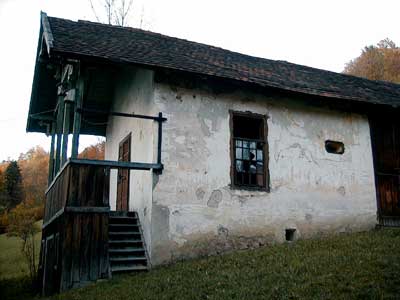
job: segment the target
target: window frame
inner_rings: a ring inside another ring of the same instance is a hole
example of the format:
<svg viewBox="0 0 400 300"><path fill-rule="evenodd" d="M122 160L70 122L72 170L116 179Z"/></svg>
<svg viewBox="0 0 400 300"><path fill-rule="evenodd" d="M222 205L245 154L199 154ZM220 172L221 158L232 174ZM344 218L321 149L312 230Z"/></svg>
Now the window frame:
<svg viewBox="0 0 400 300"><path fill-rule="evenodd" d="M247 111L244 112L242 111L229 110L230 120L229 119L230 131L230 153L231 161L230 174L231 180L230 187L233 189L255 191L259 191L270 192L270 185L269 162L269 156L268 133L268 126L267 122L268 118L268 115L260 114ZM263 186L253 186L242 184L235 184L235 166L236 162L235 155L236 148L235 143L234 128L234 124L233 122L234 116L238 116L242 117L258 119L262 121L263 129L263 135L262 140L264 145L263 152L263 177L264 179Z"/></svg>

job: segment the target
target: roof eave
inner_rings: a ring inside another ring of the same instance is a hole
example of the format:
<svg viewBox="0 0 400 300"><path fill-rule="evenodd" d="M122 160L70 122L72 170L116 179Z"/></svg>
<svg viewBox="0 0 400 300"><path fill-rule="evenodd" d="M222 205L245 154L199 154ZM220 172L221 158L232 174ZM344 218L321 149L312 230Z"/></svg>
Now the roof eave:
<svg viewBox="0 0 400 300"><path fill-rule="evenodd" d="M34 75L32 84L30 102L28 114L27 119L26 132L43 132L42 130L38 130L33 128L32 119L30 116L32 112L33 107L33 103L37 102L37 94L39 74L39 69L40 59L44 54L44 50L49 58L53 48L53 36L46 12L41 12L40 22L40 26L38 42L36 54Z"/></svg>

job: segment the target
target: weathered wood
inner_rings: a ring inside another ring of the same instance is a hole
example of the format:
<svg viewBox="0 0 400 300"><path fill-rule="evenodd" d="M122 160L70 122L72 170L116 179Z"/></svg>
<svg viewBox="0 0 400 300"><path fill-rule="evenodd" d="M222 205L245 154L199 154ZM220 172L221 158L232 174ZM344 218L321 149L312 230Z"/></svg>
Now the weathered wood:
<svg viewBox="0 0 400 300"><path fill-rule="evenodd" d="M79 139L81 123L81 111L83 103L84 91L84 78L82 74L82 70L80 70L80 75L77 82L75 97L75 106L74 113L73 128L72 149L71 154L71 158L77 158L78 156L79 143Z"/></svg>
<svg viewBox="0 0 400 300"><path fill-rule="evenodd" d="M151 120L162 122L166 121L168 119L167 118L160 116L152 116L136 114L123 113L119 112L105 111L93 109L84 109L81 108L78 110L82 113L88 113L100 115L105 115L123 117L135 118Z"/></svg>
<svg viewBox="0 0 400 300"><path fill-rule="evenodd" d="M47 14L43 12L41 12L41 23L43 30L43 35L46 42L46 50L48 54L49 56L50 54L50 52L53 47L53 43L54 41L51 29L47 16Z"/></svg>
<svg viewBox="0 0 400 300"><path fill-rule="evenodd" d="M65 212L76 213L94 213L96 214L109 213L110 211L109 207L95 207L97 206L89 207L78 207L68 206L66 207L65 208Z"/></svg>
<svg viewBox="0 0 400 300"><path fill-rule="evenodd" d="M43 274L43 291L48 294L79 286L90 281L109 277L108 244L108 224L109 206L108 202L109 186L109 168L104 166L68 163L56 177L46 194L45 221L42 233L45 240L51 234L58 236L54 245L49 244L48 248L53 247L51 252L47 252L45 263L49 269L49 264L54 264L58 267ZM62 257L57 258L57 251Z"/></svg>
<svg viewBox="0 0 400 300"><path fill-rule="evenodd" d="M42 229L44 229L45 228L54 222L54 220L58 218L59 217L64 214L64 208L62 208L54 214L51 218L44 223L43 222Z"/></svg>
<svg viewBox="0 0 400 300"><path fill-rule="evenodd" d="M61 262L61 280L60 289L61 291L69 289L72 285L72 275L71 268L72 270L71 249L73 241L73 225L72 221L73 217L68 213L63 220L63 225L64 229L63 234L63 239L61 255L62 255Z"/></svg>
<svg viewBox="0 0 400 300"><path fill-rule="evenodd" d="M63 100L63 96L58 96L58 104L56 110L56 115L57 113L56 120L56 134L57 132L56 139L57 140L56 144L55 165L54 170L55 174L57 174L61 167L61 152L62 132L62 126L64 111L64 107L62 104Z"/></svg>
<svg viewBox="0 0 400 300"><path fill-rule="evenodd" d="M49 161L48 180L48 184L49 186L54 177L54 157L55 139L55 124L56 123L52 122L51 127L51 140L49 157Z"/></svg>
<svg viewBox="0 0 400 300"><path fill-rule="evenodd" d="M386 220L393 220L400 216L400 121L397 115L393 113L388 112L374 115L369 117L371 132L372 147L374 160L375 179L377 198L378 214L379 220L381 225L389 224L395 224L396 222Z"/></svg>
<svg viewBox="0 0 400 300"><path fill-rule="evenodd" d="M81 232L82 236L79 256L80 260L80 276L79 281L88 281L90 273L90 249L92 242L92 231L98 228L92 228L92 224L91 219L95 216L80 215L81 221Z"/></svg>
<svg viewBox="0 0 400 300"><path fill-rule="evenodd" d="M110 176L110 168L106 167L105 169L104 167L104 176L103 193L103 205L107 207L109 207L109 200Z"/></svg>
<svg viewBox="0 0 400 300"><path fill-rule="evenodd" d="M61 166L62 166L66 163L67 159L68 143L69 138L70 122L70 108L71 104L67 101L64 101L63 106L64 104L63 122L62 133L63 131L62 138L61 161Z"/></svg>
<svg viewBox="0 0 400 300"><path fill-rule="evenodd" d="M133 162L115 161L101 160L79 159L70 159L70 163L76 164L89 165L94 165L108 167L111 169L126 169L145 170L158 169L162 168L162 165L155 163L145 163Z"/></svg>

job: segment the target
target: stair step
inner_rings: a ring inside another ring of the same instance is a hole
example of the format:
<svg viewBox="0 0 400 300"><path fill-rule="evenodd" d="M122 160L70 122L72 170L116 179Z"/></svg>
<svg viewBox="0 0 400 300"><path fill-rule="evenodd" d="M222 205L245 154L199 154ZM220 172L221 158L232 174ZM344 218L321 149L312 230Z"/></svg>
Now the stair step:
<svg viewBox="0 0 400 300"><path fill-rule="evenodd" d="M127 256L125 257L110 257L110 262L114 262L131 261L143 261L147 259L145 256L137 256L139 257L131 256Z"/></svg>
<svg viewBox="0 0 400 300"><path fill-rule="evenodd" d="M121 253L138 252L143 252L146 250L143 248L119 248L115 249L109 249L109 253L111 254L112 253Z"/></svg>
<svg viewBox="0 0 400 300"><path fill-rule="evenodd" d="M110 213L108 228L109 238L109 249L108 249L111 272L124 272L133 271L148 270L146 251L140 225L140 221L137 213L133 212L114 211Z"/></svg>
<svg viewBox="0 0 400 300"><path fill-rule="evenodd" d="M138 227L138 225L134 224L109 224L109 227L114 227L118 228L123 227ZM141 232L136 232L139 233Z"/></svg>
<svg viewBox="0 0 400 300"><path fill-rule="evenodd" d="M112 272L116 272L131 271L146 270L148 269L147 266L137 265L133 266L112 266L111 269Z"/></svg>
<svg viewBox="0 0 400 300"><path fill-rule="evenodd" d="M113 220L136 220L139 219L135 216L110 216L109 218Z"/></svg>
<svg viewBox="0 0 400 300"><path fill-rule="evenodd" d="M138 243L143 241L141 239L137 240L127 239L125 240L109 240L109 243L112 244L130 243Z"/></svg>
<svg viewBox="0 0 400 300"><path fill-rule="evenodd" d="M109 234L110 236L117 235L136 235L140 232L136 231L124 231L118 232L110 231Z"/></svg>

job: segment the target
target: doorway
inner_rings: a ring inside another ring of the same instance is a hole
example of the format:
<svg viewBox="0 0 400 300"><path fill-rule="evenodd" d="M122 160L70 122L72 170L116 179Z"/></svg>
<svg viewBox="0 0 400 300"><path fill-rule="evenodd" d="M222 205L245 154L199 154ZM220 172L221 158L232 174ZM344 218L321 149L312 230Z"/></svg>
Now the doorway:
<svg viewBox="0 0 400 300"><path fill-rule="evenodd" d="M393 114L385 113L378 116L370 117L372 147L374 158L374 164L378 212L378 216L380 225L391 226L400 226L400 119Z"/></svg>
<svg viewBox="0 0 400 300"><path fill-rule="evenodd" d="M118 169L117 184L117 190L116 211L129 211L129 195L130 169ZM131 162L131 133L119 143L119 148L118 161Z"/></svg>

